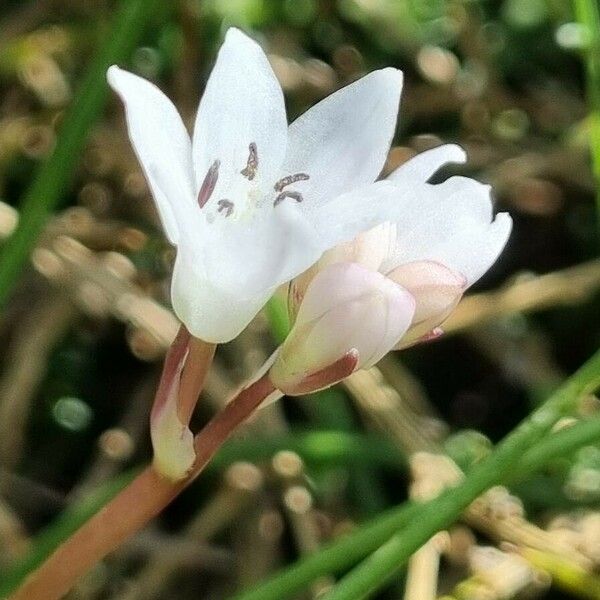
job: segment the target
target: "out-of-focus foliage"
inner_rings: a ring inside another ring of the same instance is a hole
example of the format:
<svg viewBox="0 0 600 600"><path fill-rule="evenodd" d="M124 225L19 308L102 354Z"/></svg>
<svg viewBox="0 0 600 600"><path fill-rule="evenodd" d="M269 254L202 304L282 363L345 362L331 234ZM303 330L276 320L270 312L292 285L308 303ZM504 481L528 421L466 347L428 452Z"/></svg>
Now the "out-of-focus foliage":
<svg viewBox="0 0 600 600"><path fill-rule="evenodd" d="M588 36L568 1L543 0L184 0L159 4L145 16L148 25L123 65L156 82L175 102L190 125L224 31L232 24L244 28L263 44L284 89L290 119L344 84L371 70L390 65L406 73L400 121L386 170L443 141L456 141L465 147L470 158L462 172L494 185L498 208L510 211L516 224L506 252L454 317L443 340L388 357L367 380L302 399L287 399L261 412L217 458L214 465L148 529L80 583L77 594L87 598L228 598L355 526L409 497L408 456L418 451L445 451L466 471L600 345L600 270L594 181L588 147L591 125L584 61ZM178 326L168 306L169 275L174 253L162 236L148 190L126 137L121 104L112 96L102 117L89 129L85 149L73 157L72 184L61 185L58 211L50 215L10 293L0 320L0 549L0 580L13 583L79 521L86 501L120 484L121 476L150 458L147 421L160 361ZM0 23L0 250L10 248L9 238L27 205L21 203L44 162L56 147L65 116L99 49L111 37L117 2L5 1ZM598 399L588 396L560 427L574 426L568 451L546 463L528 455L522 461L537 468L536 474L521 474L493 506L519 528L532 526L552 548L568 542L598 568L600 449L594 423L600 418ZM195 431L265 359L288 328L282 293L239 339L219 349L215 367L192 424ZM470 523L452 528L440 577L440 592L458 594L455 583L503 562L496 553L485 563L482 546L524 542ZM522 589L547 599L585 597L582 590L559 584L549 589L530 560ZM380 595L399 598L400 580ZM331 585L331 577L315 583L312 594Z"/></svg>

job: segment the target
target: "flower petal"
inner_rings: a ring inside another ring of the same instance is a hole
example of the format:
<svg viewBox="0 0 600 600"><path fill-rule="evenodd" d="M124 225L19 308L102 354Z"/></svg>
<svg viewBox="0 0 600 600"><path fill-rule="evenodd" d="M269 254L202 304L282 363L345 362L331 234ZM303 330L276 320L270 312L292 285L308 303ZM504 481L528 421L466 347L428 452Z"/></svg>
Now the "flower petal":
<svg viewBox="0 0 600 600"><path fill-rule="evenodd" d="M372 184L360 187L337 197L307 213L307 217L312 223L326 248L331 248L343 242L348 242L354 239L357 235L383 223L396 221L400 217L403 209L412 195L412 190L407 187L401 189L389 181L379 181Z"/></svg>
<svg viewBox="0 0 600 600"><path fill-rule="evenodd" d="M401 265L388 274L388 277L409 291L416 301L416 308L411 327L395 349L403 348L426 339L431 339L431 335L438 327L451 313L459 302L466 288L467 282L466 278L443 265L432 261L418 261Z"/></svg>
<svg viewBox="0 0 600 600"><path fill-rule="evenodd" d="M241 298L247 295L252 296L277 286L288 281L306 269L320 257L324 248L313 227L296 204L291 202L283 202L273 210L257 211L252 220L233 220L224 218L214 222L206 234L206 265L207 275L216 286Z"/></svg>
<svg viewBox="0 0 600 600"><path fill-rule="evenodd" d="M409 199L406 193L407 186L398 186L399 200L397 205L400 215L396 222L396 242L394 251L382 265L381 270L386 273L403 263L417 261L432 261L440 263L465 276L469 287L486 272L497 258L507 242L513 222L508 214L501 213L493 217L491 188L474 180L463 177L453 177L438 185L427 184L413 188Z"/></svg>
<svg viewBox="0 0 600 600"><path fill-rule="evenodd" d="M108 82L124 102L129 135L134 149L150 186L167 237L174 245L178 242L180 235L178 223L186 222L185 214L194 208L194 186L190 139L185 127L174 105L155 85L144 79L112 65L107 72Z"/></svg>
<svg viewBox="0 0 600 600"><path fill-rule="evenodd" d="M384 164L395 130L402 83L402 73L395 69L387 68L372 73L339 90L308 110L290 125L287 154L282 170L282 177L302 173L309 175L310 179L296 182L289 187L301 193L304 199L303 209L310 211L327 201L356 187L371 183L377 178Z"/></svg>
<svg viewBox="0 0 600 600"><path fill-rule="evenodd" d="M312 328L306 342L316 357L327 355L327 359L321 358L320 367L330 364L353 348L359 351L360 368L365 368L375 363L392 348L407 330L413 318L416 306L414 297L401 286L379 273L365 268L355 263L336 263L325 268L317 274L307 289L294 326L300 332L310 323L319 322L319 326Z"/></svg>
<svg viewBox="0 0 600 600"><path fill-rule="evenodd" d="M218 160L218 177L212 196L216 200L227 198L237 204L242 199L230 196L232 192L243 195L241 187L248 187L251 182L265 189L272 187L284 158L287 139L287 122L282 90L263 51L257 43L238 29L229 28L201 100L195 122L193 138L193 153L196 178L196 190L200 189L211 166ZM257 164L243 176L242 171L248 167L253 153Z"/></svg>
<svg viewBox="0 0 600 600"><path fill-rule="evenodd" d="M386 179L390 181L402 183L403 181L416 180L420 182L426 182L442 167L448 163L465 163L467 159L466 153L460 146L453 144L446 144L420 153L403 164L392 172Z"/></svg>
<svg viewBox="0 0 600 600"><path fill-rule="evenodd" d="M193 336L212 343L224 343L236 337L262 308L276 288L264 289L254 295L243 295L217 287L211 279L207 277L205 272L194 253L184 246L178 249L171 286L171 297L174 311Z"/></svg>
<svg viewBox="0 0 600 600"><path fill-rule="evenodd" d="M453 309L458 303L466 287L467 281L461 274L455 272L443 265L432 261L418 261L401 265L388 274L388 277L410 292L417 302L412 325L431 320L437 321L429 329L440 324L447 315L449 310Z"/></svg>

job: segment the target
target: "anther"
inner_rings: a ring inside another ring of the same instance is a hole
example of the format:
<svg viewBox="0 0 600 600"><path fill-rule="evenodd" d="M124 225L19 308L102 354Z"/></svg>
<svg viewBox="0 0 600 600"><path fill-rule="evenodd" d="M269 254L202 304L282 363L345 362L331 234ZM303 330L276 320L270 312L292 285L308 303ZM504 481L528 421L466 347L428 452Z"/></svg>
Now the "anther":
<svg viewBox="0 0 600 600"><path fill-rule="evenodd" d="M253 142L249 144L249 155L246 166L240 173L249 180L253 180L256 174L257 169L258 165L258 158L257 147L256 143Z"/></svg>
<svg viewBox="0 0 600 600"><path fill-rule="evenodd" d="M287 186L294 183L298 181L305 181L310 179L309 175L305 173L298 173L284 177L275 183L274 187L275 191L280 192Z"/></svg>
<svg viewBox="0 0 600 600"><path fill-rule="evenodd" d="M276 206L286 198L290 198L298 202L303 202L303 197L299 192L293 191L283 191L277 196L274 202L274 206Z"/></svg>
<svg viewBox="0 0 600 600"><path fill-rule="evenodd" d="M225 217L229 216L233 213L234 207L234 203L227 199L220 199L217 204L218 208L217 209L219 213L225 211Z"/></svg>
<svg viewBox="0 0 600 600"><path fill-rule="evenodd" d="M215 160L208 170L200 189L197 200L201 209L205 206L213 192L217 182L220 164L220 160Z"/></svg>

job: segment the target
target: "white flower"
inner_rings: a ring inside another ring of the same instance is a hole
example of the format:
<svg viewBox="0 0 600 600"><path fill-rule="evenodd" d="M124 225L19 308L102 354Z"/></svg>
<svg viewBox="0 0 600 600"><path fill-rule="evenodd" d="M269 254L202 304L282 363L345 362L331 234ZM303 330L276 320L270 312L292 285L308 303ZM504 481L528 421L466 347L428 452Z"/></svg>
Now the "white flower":
<svg viewBox="0 0 600 600"><path fill-rule="evenodd" d="M465 177L453 177L436 186L425 182L446 162L464 162L464 152L456 145L446 145L418 155L390 175L387 180L397 187L397 218L392 222L382 224L327 252L314 266L291 283L288 303L294 325L271 370L273 382L284 391L288 391L312 372L322 369L352 350L358 351L358 368L370 367L392 348L402 348L439 335L439 326L457 305L465 290L482 276L496 260L508 240L512 223L510 216L504 212L493 217L490 187Z"/></svg>
<svg viewBox="0 0 600 600"><path fill-rule="evenodd" d="M401 72L390 68L377 71L340 90L307 111L288 128L282 91L262 49L239 30L229 29L197 112L192 142L173 104L150 82L113 66L108 70L108 81L125 103L130 138L149 183L166 233L177 250L171 293L174 310L192 334L209 342L225 342L236 336L256 314L277 287L307 269L326 249L390 218L396 194L390 182L375 182L385 160L395 127L402 80Z"/></svg>

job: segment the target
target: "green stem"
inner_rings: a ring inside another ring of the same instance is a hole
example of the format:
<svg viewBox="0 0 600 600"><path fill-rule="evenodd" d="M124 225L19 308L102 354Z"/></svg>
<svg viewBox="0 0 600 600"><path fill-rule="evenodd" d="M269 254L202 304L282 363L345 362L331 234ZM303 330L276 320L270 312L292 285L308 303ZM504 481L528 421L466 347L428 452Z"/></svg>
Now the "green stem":
<svg viewBox="0 0 600 600"><path fill-rule="evenodd" d="M600 442L600 418L596 417L588 420L581 421L571 426L560 430L545 438L525 453L510 475L511 482L521 480L546 465L550 460L560 457L564 458L569 456L576 450L586 445Z"/></svg>
<svg viewBox="0 0 600 600"><path fill-rule="evenodd" d="M37 239L50 215L69 186L90 128L100 115L107 96L106 71L111 64L126 60L140 38L144 26L155 4L156 0L123 0L115 16L112 28L105 37L105 42L92 62L66 115L53 153L39 168L20 205L21 215L17 229L0 252L0 307L5 304Z"/></svg>
<svg viewBox="0 0 600 600"><path fill-rule="evenodd" d="M340 573L361 559L367 554L376 550L392 531L397 530L407 525L417 513L421 506L414 504L404 504L379 516L363 527L326 546L314 554L301 559L266 582L252 590L236 595L233 600L281 600L291 597L319 577L329 574Z"/></svg>
<svg viewBox="0 0 600 600"><path fill-rule="evenodd" d="M600 385L600 350L553 395L502 441L488 458L474 468L460 485L448 490L434 500L423 505L416 517L401 533L394 536L343 578L333 590L324 597L328 600L356 600L368 597L383 586L406 562L415 551L437 532L449 526L475 499L492 486L503 481L526 451L546 434L561 416L571 409L581 394Z"/></svg>
<svg viewBox="0 0 600 600"><path fill-rule="evenodd" d="M281 600L291 596L318 577L330 573L339 573L376 549L378 550L341 581L328 596L328 600L346 598L354 600L364 597L385 583L406 561L410 555L437 531L446 527L476 498L489 487L510 478L513 469L524 452L539 440L582 394L596 388L600 383L600 352L598 352L537 410L498 446L494 452L471 471L463 483L424 505L404 505L387 512L381 517L286 569L259 587L236 596L236 600ZM402 536L394 538L382 546L392 531L402 529ZM535 464L542 459L538 455Z"/></svg>
<svg viewBox="0 0 600 600"><path fill-rule="evenodd" d="M316 431L312 432L294 432L279 438L255 440L235 439L228 442L209 464L208 470L220 470L239 460L266 461L281 449L290 449L301 455L306 462L317 464L357 464L391 468L401 463L404 459L393 446L375 436L338 431ZM22 560L0 575L0 597L15 588L25 575L43 562L48 555L133 478L133 473L128 473L110 482L93 494L67 510L33 540L32 548ZM534 472L555 458L568 456L584 445L596 442L600 439L600 417L578 423L546 437L526 453L511 474L510 481L518 480ZM382 517L382 526L375 521L358 531L365 531L368 537L375 537L376 530L366 531L373 525L383 532L380 543L385 540L391 527L399 522L405 522L405 516L398 516L406 507L390 511ZM311 560L318 570L314 577L321 575L321 552ZM347 538L349 549L357 544L357 538L352 534ZM344 562L339 570L350 566ZM366 554L361 550L360 560Z"/></svg>
<svg viewBox="0 0 600 600"><path fill-rule="evenodd" d="M587 36L587 42L585 60L588 100L590 111L590 146L592 157L592 166L597 188L597 211L600 220L600 7L597 0L574 0L576 18L583 27Z"/></svg>

